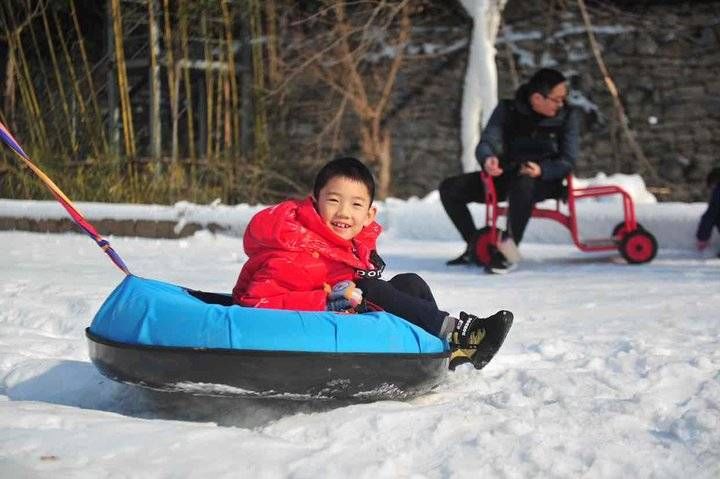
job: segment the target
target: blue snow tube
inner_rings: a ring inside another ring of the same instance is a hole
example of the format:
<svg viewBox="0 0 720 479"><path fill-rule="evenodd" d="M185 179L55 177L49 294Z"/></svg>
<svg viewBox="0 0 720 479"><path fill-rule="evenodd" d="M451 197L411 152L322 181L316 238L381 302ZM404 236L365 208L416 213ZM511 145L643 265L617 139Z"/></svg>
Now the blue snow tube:
<svg viewBox="0 0 720 479"><path fill-rule="evenodd" d="M318 398L348 398L362 400L409 397L428 390L441 380L447 369L448 343L397 316L384 312L349 314L260 309L233 305L230 295L199 292L164 282L128 275L103 304L87 331L91 358L102 373L113 379L159 389L187 391L198 394L232 394L303 399Z"/></svg>

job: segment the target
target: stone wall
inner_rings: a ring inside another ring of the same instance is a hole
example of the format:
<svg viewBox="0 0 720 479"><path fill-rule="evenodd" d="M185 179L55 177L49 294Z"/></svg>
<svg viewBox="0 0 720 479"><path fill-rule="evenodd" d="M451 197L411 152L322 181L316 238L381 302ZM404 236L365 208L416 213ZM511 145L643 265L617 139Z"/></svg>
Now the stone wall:
<svg viewBox="0 0 720 479"><path fill-rule="evenodd" d="M619 90L631 128L650 164L644 164L632 154L619 126L610 94L589 48L588 38L576 2L562 2L510 0L504 13L505 26L497 41L497 61L501 97L511 97L514 90L513 69L522 83L540 66L550 66L565 72L583 99L598 108L586 115L581 157L577 166L578 176L593 176L597 173L640 173L660 200L706 201L704 178L711 167L720 164L720 68L720 1L698 2L628 2L635 7L591 7L591 16L604 60ZM442 17L444 23L413 37L415 44L442 39L449 54L416 57L408 61L397 83L395 103L402 107L391 115L389 122L393 129L394 191L395 196L423 195L436 188L442 177L460 172L460 105L468 45L453 49L448 46L469 36L470 20L456 13ZM549 3L566 5L547 12Z"/></svg>
<svg viewBox="0 0 720 479"><path fill-rule="evenodd" d="M544 54L550 64L573 76L573 82L599 109L599 121L590 122L583 138L583 154L578 165L579 175L589 175L599 172L640 172L651 186L664 188L657 190L661 199L686 200L705 200L704 178L711 167L720 164L720 96L720 2L625 2L632 7L612 9L591 9L591 15L604 60L619 90L631 127L651 165L641 164L630 151L618 125L609 93L590 51L577 7L557 11L549 21L551 35L542 35L546 42L508 41L498 48L522 49L539 58ZM548 25L548 19L539 10L529 11L528 5L541 3L510 0L505 19L514 33L531 31ZM498 62L502 78L508 78L507 62Z"/></svg>

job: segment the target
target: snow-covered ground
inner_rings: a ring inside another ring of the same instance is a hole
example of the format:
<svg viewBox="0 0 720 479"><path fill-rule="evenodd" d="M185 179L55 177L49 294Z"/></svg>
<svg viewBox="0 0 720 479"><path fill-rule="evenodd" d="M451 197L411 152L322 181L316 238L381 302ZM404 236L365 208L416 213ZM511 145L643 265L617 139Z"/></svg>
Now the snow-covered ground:
<svg viewBox="0 0 720 479"><path fill-rule="evenodd" d="M489 276L472 267L448 268L443 263L462 249L446 219L437 214L437 197L384 203L387 232L379 247L391 274L415 270L430 283L441 306L454 313L464 310L483 315L504 307L516 313L514 326L501 353L481 372L463 365L432 393L406 402L389 401L366 404L313 403L198 397L149 391L107 380L89 362L84 333L96 310L123 276L90 240L81 234L53 235L0 231L0 477L217 477L300 478L333 477L664 477L720 478L720 259L692 251L694 227L704 205L638 204L640 219L663 246L653 263L637 266L624 264L617 253L581 253L567 242L567 234L548 221L533 220L528 242L522 244L523 264L508 276ZM211 291L229 291L245 258L240 238L201 232L184 240L109 239L135 274ZM605 203L585 206L583 221L591 231L609 231L618 219L607 214L615 205ZM103 209L112 216L115 207L106 204Z"/></svg>

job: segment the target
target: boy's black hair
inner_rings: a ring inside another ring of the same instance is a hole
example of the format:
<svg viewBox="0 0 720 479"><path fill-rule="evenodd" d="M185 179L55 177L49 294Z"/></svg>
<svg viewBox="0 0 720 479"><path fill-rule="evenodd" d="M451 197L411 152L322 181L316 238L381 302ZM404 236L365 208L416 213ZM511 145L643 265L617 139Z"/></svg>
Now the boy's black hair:
<svg viewBox="0 0 720 479"><path fill-rule="evenodd" d="M714 185L720 183L720 166L711 169L709 173L707 174L706 179L706 183L709 187Z"/></svg>
<svg viewBox="0 0 720 479"><path fill-rule="evenodd" d="M323 166L316 176L313 191L314 196L317 200L320 190L333 178L338 177L342 177L362 183L366 186L370 197L370 202L374 201L375 187L375 182L372 174L366 165L356 158L352 157L340 157L329 162Z"/></svg>
<svg viewBox="0 0 720 479"><path fill-rule="evenodd" d="M527 84L527 92L528 96L534 93L539 93L544 96L547 96L551 91L554 88L559 84L567 81L566 77L556 69L544 68L537 71L530 79Z"/></svg>

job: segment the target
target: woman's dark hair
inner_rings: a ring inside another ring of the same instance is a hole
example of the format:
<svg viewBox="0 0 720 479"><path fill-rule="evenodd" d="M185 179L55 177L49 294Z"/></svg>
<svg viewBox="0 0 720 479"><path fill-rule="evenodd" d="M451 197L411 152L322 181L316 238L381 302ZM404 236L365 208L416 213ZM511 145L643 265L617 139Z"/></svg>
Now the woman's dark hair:
<svg viewBox="0 0 720 479"><path fill-rule="evenodd" d="M706 182L707 186L711 186L715 184L720 183L720 167L715 167L710 170L706 177Z"/></svg>
<svg viewBox="0 0 720 479"><path fill-rule="evenodd" d="M544 68L537 71L530 79L527 84L527 92L528 96L534 93L539 93L544 96L547 96L558 84L566 82L567 80L563 74L555 69Z"/></svg>
<svg viewBox="0 0 720 479"><path fill-rule="evenodd" d="M336 177L342 177L362 183L367 187L371 203L374 199L375 189L375 182L372 174L365 164L353 157L340 157L329 162L323 166L316 176L313 191L314 196L317 200L320 191L330 180Z"/></svg>

